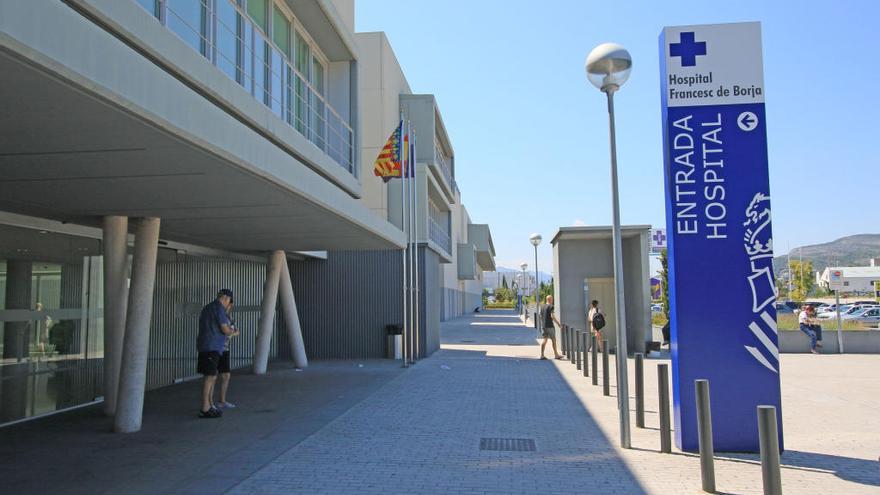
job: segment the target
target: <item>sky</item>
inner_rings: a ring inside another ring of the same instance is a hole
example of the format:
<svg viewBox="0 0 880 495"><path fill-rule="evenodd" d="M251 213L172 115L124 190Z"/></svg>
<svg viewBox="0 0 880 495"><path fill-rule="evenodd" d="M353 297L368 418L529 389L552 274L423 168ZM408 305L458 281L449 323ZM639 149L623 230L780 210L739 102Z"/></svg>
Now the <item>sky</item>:
<svg viewBox="0 0 880 495"><path fill-rule="evenodd" d="M535 231L545 238L538 251L539 269L552 271L551 239L561 225L611 225L611 198L606 98L585 79L584 61L591 48L608 40L626 46L634 62L630 79L615 96L621 212L622 223L665 227L658 38L663 26L750 21L762 22L770 178L775 254L857 233L880 233L880 171L877 157L880 67L880 1L810 2L735 1L611 2L564 0L356 0L356 31L385 31L414 92L435 94L455 152L457 182L473 222L490 224L498 266L517 267L525 260L534 269L534 250L527 238Z"/></svg>

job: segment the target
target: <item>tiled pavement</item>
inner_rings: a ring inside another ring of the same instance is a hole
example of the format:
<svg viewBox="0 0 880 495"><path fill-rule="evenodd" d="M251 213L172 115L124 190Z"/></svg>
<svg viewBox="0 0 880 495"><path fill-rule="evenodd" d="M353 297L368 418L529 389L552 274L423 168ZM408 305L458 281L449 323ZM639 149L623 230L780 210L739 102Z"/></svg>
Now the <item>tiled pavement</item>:
<svg viewBox="0 0 880 495"><path fill-rule="evenodd" d="M633 449L624 451L615 446L618 436L615 398L607 398L567 361L538 361L533 331L522 326L513 314L490 312L443 323L443 350L418 364L235 487L232 493L627 493L700 493L698 457L686 453L660 454L656 410L656 360L646 361L647 429L633 429ZM787 355L783 357L784 418L788 451L783 454L783 486L786 493L856 494L880 492L880 404L877 372L880 356L833 356ZM761 493L760 466L755 455L719 456L716 462L717 487L721 493ZM499 452L478 450L481 437L531 438L536 442L536 452Z"/></svg>
<svg viewBox="0 0 880 495"><path fill-rule="evenodd" d="M131 435L113 435L96 406L0 430L0 493L245 493L654 493L661 494L700 493L698 458L688 453L659 454L656 408L656 359L646 360L647 429L633 429L633 450L618 449L616 399L606 397L567 361L539 361L534 333L510 313L490 312L443 323L443 350L405 371L390 361L316 363L301 374L278 362L267 377L235 376L232 391L241 406L218 421L195 420L192 405L199 392L196 381L148 393L143 432ZM880 356L783 355L783 407L787 450L782 456L785 494L880 494ZM717 486L721 493L761 493L760 467L755 455L717 456ZM482 437L535 439L536 452L479 451Z"/></svg>

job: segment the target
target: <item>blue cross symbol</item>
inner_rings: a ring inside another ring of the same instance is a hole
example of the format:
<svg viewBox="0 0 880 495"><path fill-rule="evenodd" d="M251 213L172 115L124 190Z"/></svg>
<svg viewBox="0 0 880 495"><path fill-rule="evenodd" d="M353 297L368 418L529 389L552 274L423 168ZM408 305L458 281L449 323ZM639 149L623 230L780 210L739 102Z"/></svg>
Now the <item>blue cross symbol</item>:
<svg viewBox="0 0 880 495"><path fill-rule="evenodd" d="M670 44L670 56L674 57L676 56L680 57L682 67L696 66L696 57L700 55L707 55L706 41L695 42L695 32L682 32L680 35L680 42Z"/></svg>

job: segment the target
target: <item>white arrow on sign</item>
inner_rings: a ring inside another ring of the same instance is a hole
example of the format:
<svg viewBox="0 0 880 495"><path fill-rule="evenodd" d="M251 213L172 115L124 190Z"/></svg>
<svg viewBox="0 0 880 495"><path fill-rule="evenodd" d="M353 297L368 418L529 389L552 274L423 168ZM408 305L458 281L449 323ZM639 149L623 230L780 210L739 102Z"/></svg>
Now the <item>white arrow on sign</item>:
<svg viewBox="0 0 880 495"><path fill-rule="evenodd" d="M740 129L748 132L753 130L757 127L758 123L758 119L755 113L748 111L741 113L737 119L737 123Z"/></svg>

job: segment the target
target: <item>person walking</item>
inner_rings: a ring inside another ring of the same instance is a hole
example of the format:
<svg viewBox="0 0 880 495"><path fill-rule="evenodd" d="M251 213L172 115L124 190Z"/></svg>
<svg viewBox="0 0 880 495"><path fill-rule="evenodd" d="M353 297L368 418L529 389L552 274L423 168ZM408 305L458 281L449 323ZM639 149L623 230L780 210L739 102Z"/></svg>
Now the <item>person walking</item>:
<svg viewBox="0 0 880 495"><path fill-rule="evenodd" d="M799 326L800 330L810 338L810 352L814 354L819 354L817 347L817 334L814 329L816 323L812 316L811 306L807 306L802 309L798 315Z"/></svg>
<svg viewBox="0 0 880 495"><path fill-rule="evenodd" d="M599 352L602 352L603 335L601 330L605 325L605 321L604 316L600 309L598 300L593 300L591 303L587 318L590 326L591 334L595 336L597 344L597 348Z"/></svg>
<svg viewBox="0 0 880 495"><path fill-rule="evenodd" d="M545 348L549 338L555 357L558 360L564 359L557 349L555 328L554 323L561 326L561 324L555 316L553 302L553 296L548 295L546 298L546 304L541 310L541 314L543 322L543 340L540 349L541 354L540 359L546 361L545 352Z"/></svg>
<svg viewBox="0 0 880 495"><path fill-rule="evenodd" d="M203 381L201 407L199 413L199 418L218 418L222 416L222 411L213 405L213 395L220 364L220 359L226 346L227 337L235 333L228 316L228 311L233 299L233 292L228 289L220 289L215 300L203 307L199 317L199 329L196 343L198 354L197 372L203 375Z"/></svg>
<svg viewBox="0 0 880 495"><path fill-rule="evenodd" d="M224 350L219 361L218 369L220 380L220 401L214 404L216 408L223 409L229 409L234 408L237 406L227 400L227 393L231 376L230 357L230 343L232 337L240 335L240 330L236 327L232 312L234 305L234 301L231 297L227 310L227 314L233 333L227 336Z"/></svg>

